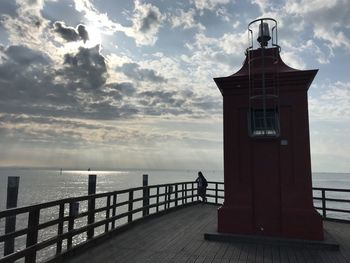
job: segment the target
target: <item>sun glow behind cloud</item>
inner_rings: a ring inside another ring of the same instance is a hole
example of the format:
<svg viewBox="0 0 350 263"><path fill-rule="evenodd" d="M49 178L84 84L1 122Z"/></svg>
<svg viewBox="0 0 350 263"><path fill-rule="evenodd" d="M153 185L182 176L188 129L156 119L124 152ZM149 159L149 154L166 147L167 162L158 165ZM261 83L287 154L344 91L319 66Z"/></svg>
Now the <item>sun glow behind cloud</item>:
<svg viewBox="0 0 350 263"><path fill-rule="evenodd" d="M87 26L87 30L89 35L89 37L84 46L88 48L89 48L93 47L97 45L101 45L102 43L102 35L100 29L92 24L88 24Z"/></svg>

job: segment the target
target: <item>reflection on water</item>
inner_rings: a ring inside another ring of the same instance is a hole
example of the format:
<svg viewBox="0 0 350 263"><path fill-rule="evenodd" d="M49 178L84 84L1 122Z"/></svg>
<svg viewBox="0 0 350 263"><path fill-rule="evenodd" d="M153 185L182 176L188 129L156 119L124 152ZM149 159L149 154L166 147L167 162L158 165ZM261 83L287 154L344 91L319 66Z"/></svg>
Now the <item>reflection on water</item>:
<svg viewBox="0 0 350 263"><path fill-rule="evenodd" d="M18 200L18 206L22 206L27 205L61 199L67 197L74 197L88 194L87 193L88 174L97 174L97 193L124 189L134 187L138 187L142 185L142 174L149 174L149 184L155 184L170 183L182 181L190 181L195 180L198 171L106 171L68 170L63 170L61 175L60 170L26 169L6 169L2 168L0 171L0 210L5 210L7 180L7 176L20 176L20 186ZM223 172L208 171L205 174L209 180L214 180L223 181Z"/></svg>

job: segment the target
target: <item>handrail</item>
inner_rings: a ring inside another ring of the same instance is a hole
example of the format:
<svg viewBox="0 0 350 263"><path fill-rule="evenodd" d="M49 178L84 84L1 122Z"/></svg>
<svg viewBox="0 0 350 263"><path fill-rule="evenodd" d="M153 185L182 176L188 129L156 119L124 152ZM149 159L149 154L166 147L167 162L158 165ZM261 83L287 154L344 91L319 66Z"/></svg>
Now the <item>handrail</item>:
<svg viewBox="0 0 350 263"><path fill-rule="evenodd" d="M73 238L83 234L87 236L83 242L89 242L106 233L116 230L141 218L160 213L178 207L198 202L199 198L196 183L192 181L145 186L109 192L69 198L0 211L0 220L21 215L27 216L27 227L4 234L0 233L0 244L14 238L25 237L26 243L23 249L16 248L15 252L0 258L0 263L11 262L25 257L25 262L36 262L37 252L44 249L49 249L57 251L53 257L58 256L80 245ZM350 193L350 189L321 188L316 186L313 190L322 194L314 196L315 202L321 203L314 207L321 213L324 220L333 220L344 222L350 222L348 219L334 217L334 213L346 213L350 215L350 210L329 206L332 203L350 203L348 199L330 197L328 192ZM208 181L207 195L208 203L221 204L224 198L224 182ZM91 210L74 211L74 207L83 202L94 202L102 199L103 205L93 205ZM41 211L52 207L57 210L56 217L43 222L40 221ZM57 226L57 234L44 239L38 236L39 231L47 228ZM82 218L92 218L89 223L79 224ZM51 257L47 257L43 260L47 260ZM331 217L328 212L332 212Z"/></svg>
<svg viewBox="0 0 350 263"><path fill-rule="evenodd" d="M15 217L19 215L26 217L28 222L25 227L14 231L10 233L0 234L0 244L16 238L20 238L24 237L26 243L22 249L16 248L13 253L0 258L0 262L11 262L25 257L25 262L36 262L37 256L37 252L44 249L55 249L57 256L78 246L74 241L74 237L83 234L87 236L85 242L89 242L103 234L117 229L140 218L145 217L151 214L156 214L180 206L197 202L198 201L197 188L197 184L192 181L183 182L145 186L115 191L68 198L22 207L8 209L0 212L0 220L10 217ZM45 229L49 227L57 227L57 235L49 237L45 239L38 237L39 230ZM41 222L40 217L45 209L57 209L56 214L58 217ZM82 211L74 211L78 204L87 202L90 209ZM87 223L79 224L79 220L86 218ZM103 205L97 205L97 200L102 201ZM99 227L104 227L104 231L98 231ZM41 259L48 260L49 256ZM68 226L64 227L68 222ZM66 241L65 246L63 241Z"/></svg>

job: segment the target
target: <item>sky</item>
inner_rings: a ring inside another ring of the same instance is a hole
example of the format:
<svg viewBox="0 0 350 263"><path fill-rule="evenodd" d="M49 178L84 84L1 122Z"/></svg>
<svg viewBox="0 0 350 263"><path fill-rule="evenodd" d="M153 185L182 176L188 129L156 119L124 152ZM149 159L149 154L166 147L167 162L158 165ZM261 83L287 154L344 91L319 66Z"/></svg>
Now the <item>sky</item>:
<svg viewBox="0 0 350 263"><path fill-rule="evenodd" d="M282 58L286 64L297 69L320 69L308 92L312 166L313 172L350 172L350 64L350 0L255 0L251 1L209 0L135 0L0 0L0 166L25 166L115 169L139 168L158 169L194 169L221 170L223 165L222 97L212 78L231 75L242 66L248 44L247 26L250 21L262 17L272 17L278 21L278 37Z"/></svg>

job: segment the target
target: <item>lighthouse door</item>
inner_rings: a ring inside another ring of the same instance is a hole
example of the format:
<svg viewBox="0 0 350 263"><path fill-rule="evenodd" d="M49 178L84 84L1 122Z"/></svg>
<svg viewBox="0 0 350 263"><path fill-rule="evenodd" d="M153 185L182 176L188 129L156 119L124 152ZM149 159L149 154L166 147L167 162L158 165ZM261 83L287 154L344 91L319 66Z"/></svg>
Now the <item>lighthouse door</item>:
<svg viewBox="0 0 350 263"><path fill-rule="evenodd" d="M253 142L253 170L252 168L254 184L253 198L255 229L256 234L261 235L279 235L281 227L281 203L280 190L279 165L279 149L278 140L257 140Z"/></svg>

